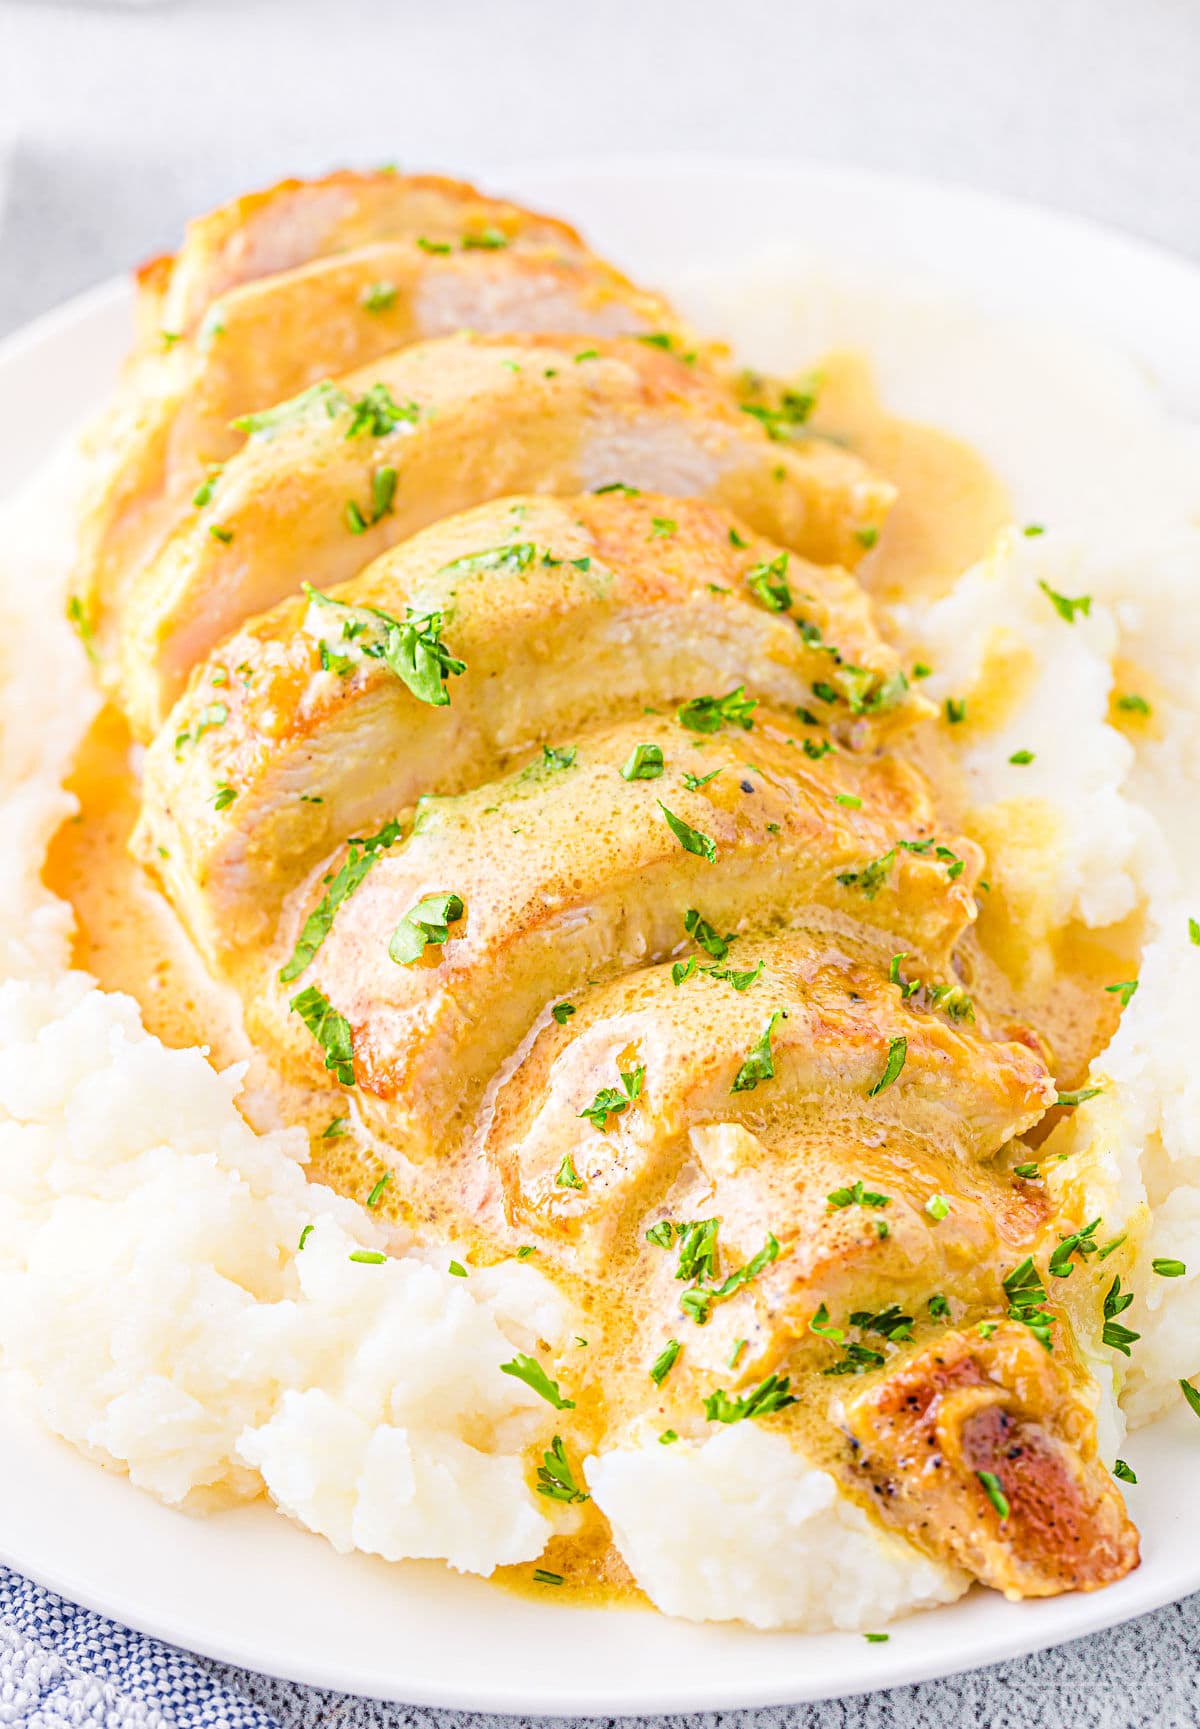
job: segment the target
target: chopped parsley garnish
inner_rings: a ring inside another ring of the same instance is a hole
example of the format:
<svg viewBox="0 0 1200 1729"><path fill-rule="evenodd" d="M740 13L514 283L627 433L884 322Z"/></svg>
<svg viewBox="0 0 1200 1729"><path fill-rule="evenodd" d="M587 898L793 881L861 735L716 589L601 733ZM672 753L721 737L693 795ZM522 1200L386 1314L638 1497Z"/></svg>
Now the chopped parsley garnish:
<svg viewBox="0 0 1200 1729"><path fill-rule="evenodd" d="M446 706L450 700L446 685L447 678L464 673L466 664L452 655L441 638L442 613L418 614L409 608L403 621L374 606L357 607L332 599L306 583L302 586L310 601L340 616L342 641L354 642L364 657L381 660L407 687L417 699L433 706ZM347 671L352 663L347 656L345 665L337 665L334 670Z"/></svg>
<svg viewBox="0 0 1200 1729"><path fill-rule="evenodd" d="M94 642L94 632L92 624L86 612L83 601L79 595L71 595L67 601L66 616L76 632L90 660L94 662L98 658Z"/></svg>
<svg viewBox="0 0 1200 1729"><path fill-rule="evenodd" d="M517 1260L523 1260L527 1259L535 1253L535 1245L521 1245L517 1251Z"/></svg>
<svg viewBox="0 0 1200 1729"><path fill-rule="evenodd" d="M212 499L216 483L223 471L223 465L211 465L208 469L206 477L193 495L192 502L197 509L205 507Z"/></svg>
<svg viewBox="0 0 1200 1729"><path fill-rule="evenodd" d="M844 807L854 809L861 809L863 800L859 796L850 794L838 793L836 796L836 802Z"/></svg>
<svg viewBox="0 0 1200 1729"><path fill-rule="evenodd" d="M816 401L815 391L784 390L777 406L748 403L740 404L742 411L759 421L770 439L777 442L788 442L797 436L812 412Z"/></svg>
<svg viewBox="0 0 1200 1729"><path fill-rule="evenodd" d="M450 1276L466 1278L468 1275L465 1266L459 1261L453 1259L449 1262L447 1271Z"/></svg>
<svg viewBox="0 0 1200 1729"><path fill-rule="evenodd" d="M585 1185L578 1175L575 1168L571 1153L566 1153L563 1158L555 1178L556 1186L576 1190L583 1190Z"/></svg>
<svg viewBox="0 0 1200 1729"><path fill-rule="evenodd" d="M774 1029L779 1020L787 1017L787 1010L775 1010L762 1034L742 1063L730 1089L732 1094L755 1089L761 1081L773 1078L775 1074L771 1044Z"/></svg>
<svg viewBox="0 0 1200 1729"><path fill-rule="evenodd" d="M827 1201L831 1210L843 1209L855 1205L876 1209L887 1207L891 1198L881 1193L867 1190L862 1180L858 1178L853 1185L842 1187L827 1194Z"/></svg>
<svg viewBox="0 0 1200 1729"><path fill-rule="evenodd" d="M419 249L429 255L448 254L453 250L449 242L441 242L433 241L423 236L418 236L416 242Z"/></svg>
<svg viewBox="0 0 1200 1729"><path fill-rule="evenodd" d="M682 776L685 787L689 790L699 790L719 776L723 772L723 768L719 768L706 775L698 776L688 771L684 771Z"/></svg>
<svg viewBox="0 0 1200 1729"><path fill-rule="evenodd" d="M542 1568L538 1568L533 1571L532 1577L534 1582L553 1586L561 1586L564 1582L564 1576Z"/></svg>
<svg viewBox="0 0 1200 1729"><path fill-rule="evenodd" d="M746 584L759 603L771 611L782 612L789 610L792 604L792 597L787 578L789 556L786 550L769 562L763 561L752 567L746 576Z"/></svg>
<svg viewBox="0 0 1200 1729"><path fill-rule="evenodd" d="M1138 714L1145 717L1150 715L1152 711L1150 703L1140 694L1130 692L1121 694L1117 699L1116 707L1122 712Z"/></svg>
<svg viewBox="0 0 1200 1729"><path fill-rule="evenodd" d="M1013 1167L1014 1175L1029 1181L1040 1180L1040 1166L1035 1162L1026 1162Z"/></svg>
<svg viewBox="0 0 1200 1729"><path fill-rule="evenodd" d="M373 1186L367 1198L366 1206L373 1210L379 1206L386 1190L393 1178L394 1172L387 1169Z"/></svg>
<svg viewBox="0 0 1200 1729"><path fill-rule="evenodd" d="M1114 1463L1112 1475L1118 1480L1132 1484L1137 1484L1138 1480L1136 1474L1126 1461L1117 1457Z"/></svg>
<svg viewBox="0 0 1200 1729"><path fill-rule="evenodd" d="M1050 1332L1054 1317L1044 1306L1047 1296L1046 1289L1031 1257L1027 1257L1003 1278L1003 1287L1009 1302L1007 1313L1009 1318L1028 1327L1047 1351L1052 1351Z"/></svg>
<svg viewBox="0 0 1200 1729"><path fill-rule="evenodd" d="M673 986L678 987L698 972L698 958L694 955L689 956L686 962L676 962L672 965L671 974Z"/></svg>
<svg viewBox="0 0 1200 1729"><path fill-rule="evenodd" d="M236 790L229 782L218 782L212 800L214 809L219 812L228 808L236 799L238 795Z"/></svg>
<svg viewBox="0 0 1200 1729"><path fill-rule="evenodd" d="M574 765L577 757L577 747L554 747L547 745L543 745L543 767L557 769L567 769Z"/></svg>
<svg viewBox="0 0 1200 1729"><path fill-rule="evenodd" d="M184 747L189 744L198 743L207 731L224 725L228 719L229 709L222 700L207 705L199 711L191 727L179 731L176 735L174 743L175 754L178 759Z"/></svg>
<svg viewBox="0 0 1200 1729"><path fill-rule="evenodd" d="M940 1222L946 1218L951 1210L950 1202L942 1194L934 1194L924 1203L924 1211L936 1222Z"/></svg>
<svg viewBox="0 0 1200 1729"><path fill-rule="evenodd" d="M578 1484L568 1461L562 1437L555 1435L551 1447L543 1453L543 1463L537 1471L537 1493L566 1504L583 1503L591 1498Z"/></svg>
<svg viewBox="0 0 1200 1729"><path fill-rule="evenodd" d="M672 536L677 532L678 524L674 519L662 517L652 517L652 531L651 538L667 538Z"/></svg>
<svg viewBox="0 0 1200 1729"><path fill-rule="evenodd" d="M717 1272L719 1219L714 1218L674 1226L679 1247L679 1259L676 1275L676 1280L701 1280L715 1277Z"/></svg>
<svg viewBox="0 0 1200 1729"><path fill-rule="evenodd" d="M1048 1270L1052 1276L1064 1278L1070 1277L1074 1269L1074 1258L1077 1254L1082 1262L1099 1249L1094 1236L1100 1222L1098 1217L1084 1227L1061 1238L1049 1259Z"/></svg>
<svg viewBox="0 0 1200 1729"><path fill-rule="evenodd" d="M1186 1263L1178 1259L1161 1257L1152 1260L1151 1264L1153 1272L1159 1276L1173 1278L1185 1275L1187 1271Z"/></svg>
<svg viewBox="0 0 1200 1729"><path fill-rule="evenodd" d="M465 910L463 900L455 893L438 893L423 898L404 915L393 931L388 947L389 957L398 964L409 965L419 960L428 945L442 946L448 941L448 926L462 919Z"/></svg>
<svg viewBox="0 0 1200 1729"><path fill-rule="evenodd" d="M799 1401L790 1392L790 1379L773 1374L766 1377L753 1391L739 1398L733 1398L722 1388L705 1397L705 1413L708 1420L726 1424L743 1420L761 1418L778 1412Z"/></svg>
<svg viewBox="0 0 1200 1729"><path fill-rule="evenodd" d="M1054 590L1043 580L1039 580L1038 586L1050 601L1061 618L1069 624L1073 624L1077 613L1085 617L1090 615L1092 596L1086 595L1076 598L1070 598Z"/></svg>
<svg viewBox="0 0 1200 1729"><path fill-rule="evenodd" d="M661 746L651 743L636 745L620 769L621 776L627 781L656 779L661 776L664 770L664 759Z"/></svg>
<svg viewBox="0 0 1200 1729"><path fill-rule="evenodd" d="M1022 531L1025 537L1032 538L1041 536L1046 532L1044 525L1037 523L1031 523L1024 526Z"/></svg>
<svg viewBox="0 0 1200 1729"><path fill-rule="evenodd" d="M822 1371L823 1376L834 1377L864 1373L869 1369L882 1366L887 1359L879 1351L852 1341L846 1344L844 1357ZM839 1329L829 1328L825 1335L840 1342L842 1336Z"/></svg>
<svg viewBox="0 0 1200 1729"><path fill-rule="evenodd" d="M308 1223L302 1229L298 1243L298 1252L304 1249L309 1238L315 1228L314 1224Z"/></svg>
<svg viewBox="0 0 1200 1729"><path fill-rule="evenodd" d="M677 1339L671 1339L656 1358L649 1371L650 1377L656 1386L660 1386L672 1369L680 1353L681 1345Z"/></svg>
<svg viewBox="0 0 1200 1729"><path fill-rule="evenodd" d="M879 537L879 531L876 526L870 525L855 531L855 537L864 548L869 550L876 545Z"/></svg>
<svg viewBox="0 0 1200 1729"><path fill-rule="evenodd" d="M669 827L682 847L690 853L704 858L711 863L715 862L717 857L716 843L707 833L693 828L672 812L660 800L657 801Z"/></svg>
<svg viewBox="0 0 1200 1729"><path fill-rule="evenodd" d="M463 555L440 567L437 574L442 577L471 575L483 572L492 572L502 574L519 574L528 568L536 556L537 548L532 542L513 542ZM543 559L544 564L553 562L547 553Z"/></svg>
<svg viewBox="0 0 1200 1729"><path fill-rule="evenodd" d="M289 425L317 417L319 411L323 411L326 418L332 419L352 405L349 396L330 381L323 381L288 399L267 409L240 417L231 423L233 429L254 436L270 439Z"/></svg>
<svg viewBox="0 0 1200 1729"><path fill-rule="evenodd" d="M766 1266L778 1258L780 1250L778 1240L769 1232L765 1244L750 1261L727 1277L719 1287L707 1288L699 1283L684 1293L681 1299L681 1307L699 1326L707 1323L713 1304L725 1301L758 1276ZM711 1226L711 1237L707 1243L704 1268L694 1274L699 1280L715 1276L717 1248L716 1240L718 1220L704 1221L703 1229ZM685 1249L681 1248L679 1278L694 1276L683 1270Z"/></svg>
<svg viewBox="0 0 1200 1729"><path fill-rule="evenodd" d="M208 531L211 538L224 545L232 544L234 537L234 531L227 526L215 523L210 525Z"/></svg>
<svg viewBox="0 0 1200 1729"><path fill-rule="evenodd" d="M966 717L966 705L965 700L948 697L945 699L944 710L946 719L949 724L960 724L964 722Z"/></svg>
<svg viewBox="0 0 1200 1729"><path fill-rule="evenodd" d="M1002 1522L1008 1519L1010 1511L1010 1505L1005 1495L999 1478L995 1473L980 1469L975 1473L988 1498Z"/></svg>
<svg viewBox="0 0 1200 1729"><path fill-rule="evenodd" d="M381 438L390 434L400 424L412 425L418 420L420 411L418 405L411 401L401 404L395 402L387 386L382 383L376 383L368 388L361 398L351 404L352 416L346 434L347 439L362 436Z"/></svg>
<svg viewBox="0 0 1200 1729"><path fill-rule="evenodd" d="M494 225L490 224L478 231L464 235L461 243L463 250L496 250L506 248L509 244L509 237Z"/></svg>
<svg viewBox="0 0 1200 1729"><path fill-rule="evenodd" d="M645 1072L644 1065L638 1065L628 1072L620 1072L621 1089L610 1087L600 1089L590 1105L580 1112L578 1116L591 1122L593 1126L602 1133L607 1133L610 1117L622 1114L641 1095Z"/></svg>
<svg viewBox="0 0 1200 1729"><path fill-rule="evenodd" d="M730 944L734 939L734 933L728 933L725 937L721 937L717 930L694 909L688 909L684 916L684 926L686 931L700 947L716 961L723 961L727 956Z"/></svg>
<svg viewBox="0 0 1200 1729"><path fill-rule="evenodd" d="M1105 987L1106 993L1118 995L1122 1008L1127 1007L1133 996L1137 992L1139 981L1137 979L1114 984Z"/></svg>
<svg viewBox="0 0 1200 1729"><path fill-rule="evenodd" d="M928 1300L927 1306L931 1317L936 1319L947 1318L950 1312L948 1299L942 1293L934 1293Z"/></svg>
<svg viewBox="0 0 1200 1729"><path fill-rule="evenodd" d="M1035 753L1027 749L1021 749L1011 754L1008 760L1011 765L1025 766L1035 761Z"/></svg>
<svg viewBox="0 0 1200 1729"><path fill-rule="evenodd" d="M332 1072L341 1085L348 1087L355 1085L351 1027L348 1021L329 1001L317 987L309 986L289 1001L289 1010L298 1013L309 1031L325 1051L325 1067Z"/></svg>
<svg viewBox="0 0 1200 1729"><path fill-rule="evenodd" d="M1056 1105L1063 1108L1072 1109L1076 1108L1087 1101L1097 1096L1104 1090L1101 1086L1079 1088L1071 1091L1059 1091L1056 1096Z"/></svg>
<svg viewBox="0 0 1200 1729"><path fill-rule="evenodd" d="M346 1116L339 1116L332 1118L320 1135L321 1139L333 1139L342 1137L349 1132L349 1125L350 1119Z"/></svg>
<svg viewBox="0 0 1200 1729"><path fill-rule="evenodd" d="M1186 1379L1180 1379L1179 1384L1181 1390L1188 1405L1195 1415L1200 1416L1200 1392Z"/></svg>
<svg viewBox="0 0 1200 1729"><path fill-rule="evenodd" d="M646 1233L646 1240L655 1246L664 1249L669 1249L676 1237L677 1232L681 1236L684 1230L692 1227L677 1226L670 1220L664 1219L654 1226L648 1229Z"/></svg>
<svg viewBox="0 0 1200 1729"><path fill-rule="evenodd" d="M841 886L858 887L868 900L873 900L888 879L895 861L897 849L893 848L878 858L869 862L859 870L839 873L836 879Z"/></svg>
<svg viewBox="0 0 1200 1729"><path fill-rule="evenodd" d="M850 1324L868 1332L873 1332L890 1341L903 1342L912 1340L913 1316L904 1314L896 1304L892 1304L876 1314L869 1311L853 1311L850 1316Z"/></svg>
<svg viewBox="0 0 1200 1729"><path fill-rule="evenodd" d="M868 1097L875 1097L896 1082L905 1064L907 1052L907 1038L900 1036L890 1039L885 1067L879 1078L868 1090Z"/></svg>
<svg viewBox="0 0 1200 1729"><path fill-rule="evenodd" d="M391 466L382 466L372 473L372 502L366 514L354 500L348 501L345 507L346 522L351 533L361 534L379 522L384 515L391 513L397 484L397 470Z"/></svg>
<svg viewBox="0 0 1200 1729"><path fill-rule="evenodd" d="M1200 946L1200 922L1193 917L1189 917L1188 924L1189 939L1192 945Z"/></svg>
<svg viewBox="0 0 1200 1729"><path fill-rule="evenodd" d="M1103 1319L1102 1342L1129 1357L1131 1353L1131 1345L1142 1336L1118 1322L1115 1317L1125 1311L1134 1301L1133 1293L1122 1293L1120 1276L1116 1275L1105 1296L1103 1306Z"/></svg>
<svg viewBox="0 0 1200 1729"><path fill-rule="evenodd" d="M380 1265L386 1262L386 1255L378 1251L361 1249L351 1252L348 1258L351 1262L372 1265Z"/></svg>
<svg viewBox="0 0 1200 1729"><path fill-rule="evenodd" d="M558 1025L563 1026L577 1012L575 1005L567 1001L562 1001L554 1006L551 1012L554 1020Z"/></svg>
<svg viewBox="0 0 1200 1729"><path fill-rule="evenodd" d="M307 918L292 954L278 975L280 982L287 983L299 976L312 961L332 927L337 910L350 898L365 878L382 851L394 844L401 832L399 822L389 821L375 836L350 840L347 860L329 881L326 891L318 905Z"/></svg>
<svg viewBox="0 0 1200 1729"><path fill-rule="evenodd" d="M575 1401L562 1397L558 1384L549 1377L535 1358L518 1352L510 1362L500 1365L501 1372L522 1381L549 1403L557 1410L575 1409Z"/></svg>
<svg viewBox="0 0 1200 1729"><path fill-rule="evenodd" d="M740 685L722 697L703 695L692 699L677 708L677 720L687 729L704 734L716 734L726 724L735 725L747 731L753 727L752 713L758 700L744 696L744 686Z"/></svg>
<svg viewBox="0 0 1200 1729"><path fill-rule="evenodd" d="M363 291L360 297L360 303L368 312L377 313L389 310L396 302L397 292L395 284L382 280L368 285Z"/></svg>
<svg viewBox="0 0 1200 1729"><path fill-rule="evenodd" d="M753 969L740 970L715 966L700 968L716 981L729 982L734 990L740 993L749 988L763 973L764 963L761 958Z"/></svg>
<svg viewBox="0 0 1200 1729"><path fill-rule="evenodd" d="M815 761L821 760L824 756L835 753L835 746L827 739L816 741L805 738L802 747L806 756Z"/></svg>

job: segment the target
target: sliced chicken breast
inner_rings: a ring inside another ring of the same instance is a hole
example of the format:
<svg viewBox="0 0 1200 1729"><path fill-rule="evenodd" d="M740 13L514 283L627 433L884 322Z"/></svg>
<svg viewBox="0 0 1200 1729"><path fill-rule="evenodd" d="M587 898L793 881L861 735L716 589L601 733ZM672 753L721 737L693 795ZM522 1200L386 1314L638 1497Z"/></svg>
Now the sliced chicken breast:
<svg viewBox="0 0 1200 1729"><path fill-rule="evenodd" d="M587 251L577 232L564 223L483 194L467 183L430 175L409 176L387 169L370 172L338 172L317 180L291 179L234 200L188 224L184 244L167 269L160 264L146 286L157 305L157 327L174 335L190 336L213 301L238 286L374 242L421 237L431 244L488 251L523 238L553 247L565 256L581 256Z"/></svg>
<svg viewBox="0 0 1200 1729"><path fill-rule="evenodd" d="M330 376L362 366L405 346L467 328L483 332L577 331L584 336L644 334L682 354L714 357L713 345L701 349L659 297L641 293L599 260L521 241L487 250L436 249L423 238L379 242L238 285L214 302L198 340L184 340L144 361L107 435L111 454L86 512L75 586L101 650L109 643L113 615L133 573L178 522L218 482L220 466L246 442L234 422L254 410L269 407Z"/></svg>
<svg viewBox="0 0 1200 1729"><path fill-rule="evenodd" d="M816 560L853 562L890 501L892 491L841 448L816 439L797 447L774 444L754 419L739 412L719 383L662 351L629 339L581 342L578 337L483 338L464 335L414 346L263 417L247 447L227 464L210 498L136 577L120 616L119 695L139 736L156 731L193 665L245 620L298 590L304 581L325 589L351 577L371 559L430 522L491 498L516 492L571 493L623 486L709 496L738 511L753 528Z"/></svg>
<svg viewBox="0 0 1200 1729"><path fill-rule="evenodd" d="M345 1020L353 1045L353 1080L418 1147L432 1148L462 1131L484 1085L542 1012L588 980L666 956L686 940L688 911L695 908L721 932L783 926L813 902L870 917L940 966L975 912L973 889L981 856L969 841L955 843L956 875L928 849L934 815L921 776L896 758L838 753L812 763L785 718L765 714L747 734L737 727L699 736L669 718L650 716L552 746L515 774L456 797L423 800L406 840L382 847L361 884L328 921L317 905L342 856L290 902L272 964L288 975L268 991L256 966L240 981L252 1027L310 1076L320 1072L324 1053L301 1009L287 1015L286 1003L311 985ZM891 853L889 867L869 901L858 884L863 862ZM313 932L312 916L329 931L300 968L288 956ZM396 959L431 920L446 927L410 961ZM430 899L458 903L458 917L434 920ZM638 775L650 752L664 767L653 779Z"/></svg>
<svg viewBox="0 0 1200 1729"><path fill-rule="evenodd" d="M887 947L818 924L769 938L731 937L706 923L686 959L637 971L580 993L558 1019L549 1017L517 1066L499 1083L487 1131L487 1154L502 1178L510 1220L600 1267L632 1228L637 1242L687 1168L699 1166L709 1194L688 1204L720 1214L725 1242L748 1261L770 1231L794 1249L777 1262L782 1281L768 1305L777 1315L800 1304L805 1322L822 1298L841 1305L849 1285L864 1305L864 1277L897 1284L913 1268L931 1290L925 1259L935 1248L959 1270L988 1266L995 1239L973 1170L1039 1119L1057 1096L1044 1060L1021 1043L993 1040L979 1021L938 1010L928 988L905 997L906 980L891 981ZM998 1214L1014 1213L1014 1236L1030 1230L1029 1196L1006 1178ZM949 1185L956 1196L952 1219L931 1238L924 1203ZM886 1202L830 1208L828 1194L863 1181ZM599 1120L584 1113L604 1088L616 1089L615 1110ZM622 1102L622 1074L642 1070L636 1099ZM839 1277L828 1283L831 1256Z"/></svg>
<svg viewBox="0 0 1200 1729"><path fill-rule="evenodd" d="M810 565L755 535L726 510L697 500L587 496L499 501L431 526L322 599L293 599L239 630L198 672L147 753L136 852L159 874L195 939L214 965L224 952L270 937L283 896L347 835L370 832L425 793L450 794L494 777L507 757L649 704L671 709L706 691L723 698L737 685L775 707L805 708L809 724L796 723L800 749L817 760L837 749L865 749L930 711L907 687L895 655L878 637L862 590L844 570ZM384 659L362 653L388 631L381 618L403 618L441 616L447 645L466 669L423 700Z"/></svg>

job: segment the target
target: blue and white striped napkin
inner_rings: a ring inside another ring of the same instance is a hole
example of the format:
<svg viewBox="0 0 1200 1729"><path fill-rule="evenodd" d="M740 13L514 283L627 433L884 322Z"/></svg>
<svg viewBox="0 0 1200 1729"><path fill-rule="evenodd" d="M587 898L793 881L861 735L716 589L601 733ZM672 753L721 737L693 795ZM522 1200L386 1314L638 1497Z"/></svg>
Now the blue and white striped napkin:
<svg viewBox="0 0 1200 1729"><path fill-rule="evenodd" d="M7 1729L197 1729L279 1729L272 1716L220 1684L190 1656L68 1602L9 1569L0 1567L0 1723Z"/></svg>

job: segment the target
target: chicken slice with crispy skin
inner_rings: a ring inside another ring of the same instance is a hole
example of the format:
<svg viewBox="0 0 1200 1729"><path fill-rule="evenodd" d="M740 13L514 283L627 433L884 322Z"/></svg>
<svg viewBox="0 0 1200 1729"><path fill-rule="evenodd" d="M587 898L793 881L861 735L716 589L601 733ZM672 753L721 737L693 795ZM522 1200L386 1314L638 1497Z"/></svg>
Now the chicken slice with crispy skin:
<svg viewBox="0 0 1200 1729"><path fill-rule="evenodd" d="M639 292L602 261L521 244L490 250L433 250L406 239L384 242L241 284L214 302L201 339L181 342L143 364L109 433L111 456L86 512L76 582L79 597L102 647L108 643L110 618L131 576L191 507L219 484L220 466L246 442L234 420L290 397L334 374L353 370L400 348L467 328L486 333L564 330L594 337L642 333L690 355L701 352L660 298Z"/></svg>
<svg viewBox="0 0 1200 1729"><path fill-rule="evenodd" d="M774 706L804 707L830 725L837 745L819 729L799 727L802 751L865 747L914 722L926 705L907 690L895 654L878 638L863 591L844 570L809 565L756 536L728 512L699 500L605 497L506 499L437 524L385 555L331 595L337 607L295 599L245 626L201 668L147 753L136 851L157 872L209 960L272 931L282 897L346 835L367 833L426 793L449 794L492 778L507 757L649 704L670 708L705 689L723 695L739 683ZM393 616L441 614L449 647L466 665L441 706L420 700L383 660L361 654L362 626L379 625L369 606ZM233 795L214 804L217 786Z"/></svg>
<svg viewBox="0 0 1200 1729"><path fill-rule="evenodd" d="M720 931L784 926L812 902L872 917L939 966L975 913L973 891L981 857L968 841L956 843L957 875L931 852L901 849L901 836L922 849L934 816L921 775L895 757L836 753L813 763L783 717L755 718L752 730L700 736L671 718L649 716L553 746L516 773L457 797L422 801L411 834L401 843L378 847L376 863L340 909L312 962L268 990L257 954L239 981L256 1034L299 1061L304 1073L319 1071L322 1051L286 1002L312 985L350 1025L356 1083L418 1147L432 1147L461 1132L486 1082L548 1004L594 978L668 955L683 940L688 909L699 909ZM392 958L411 942L413 910L455 896L463 909L411 963ZM285 964L323 892L320 877L290 899L271 964ZM869 909L858 880L862 861L892 854ZM665 766L653 779L639 776L648 748ZM324 881L345 862L340 854L323 874Z"/></svg>
<svg viewBox="0 0 1200 1729"><path fill-rule="evenodd" d="M1054 1329L1054 1350L1049 1353L1026 1326L1003 1320L984 1338L978 1333L946 1331L845 1402L844 1421L855 1445L855 1463L845 1475L868 1490L875 1514L927 1549L968 1569L979 1579L1014 1598L1048 1596L1071 1590L1094 1590L1121 1577L1138 1564L1138 1538L1115 1484L1096 1456L1094 1415L1080 1374L1071 1374L1061 1327Z"/></svg>
<svg viewBox="0 0 1200 1729"><path fill-rule="evenodd" d="M1000 1189L989 1177L982 1192L977 1168L1052 1106L1056 1093L1044 1061L1022 1044L995 1040L981 1024L934 1009L928 985L909 996L889 976L887 948L818 924L768 938L726 938L724 926L699 930L707 945L688 959L637 971L579 994L561 1025L550 1019L497 1090L486 1139L487 1155L501 1176L510 1220L601 1266L631 1227L651 1216L689 1167L698 1166L704 1180L688 1204L721 1215L723 1236L749 1260L771 1229L788 1251L777 1261L767 1303L777 1318L802 1310L799 1332L821 1299L839 1307L850 1288L865 1296L863 1279L895 1284L892 1301L914 1266L926 1289L932 1250L961 1274L985 1268L996 1234L987 1217ZM932 1234L923 1203L948 1180L973 1198ZM830 1209L827 1194L863 1179L888 1196L886 1212L859 1205ZM1018 1239L1030 1229L1029 1197L1006 1179L999 1214L1015 1213L1007 1234ZM582 1115L604 1088L618 1092L614 1112L598 1120ZM640 1067L644 1075L635 1101L621 1103L621 1075ZM579 1186L560 1181L564 1158L570 1160Z"/></svg>
<svg viewBox="0 0 1200 1729"><path fill-rule="evenodd" d="M820 439L792 447L774 443L753 418L740 413L720 383L660 350L627 338L581 345L576 337L483 338L466 335L414 346L263 417L248 445L227 464L211 499L135 577L120 616L119 696L139 735L156 731L192 666L247 618L296 592L305 580L322 590L349 578L379 553L439 517L513 492L572 493L622 485L711 497L742 514L751 527L810 557L851 561L863 551L860 535L881 519L892 493L854 457Z"/></svg>

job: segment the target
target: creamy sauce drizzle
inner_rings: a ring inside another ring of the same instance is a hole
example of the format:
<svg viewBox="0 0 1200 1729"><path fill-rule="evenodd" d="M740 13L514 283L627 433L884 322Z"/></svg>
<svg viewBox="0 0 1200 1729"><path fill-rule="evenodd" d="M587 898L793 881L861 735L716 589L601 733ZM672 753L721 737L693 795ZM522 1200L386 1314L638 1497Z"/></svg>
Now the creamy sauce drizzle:
<svg viewBox="0 0 1200 1729"><path fill-rule="evenodd" d="M503 1218L497 1191L473 1141L434 1169L414 1166L362 1124L352 1094L335 1087L313 1091L282 1082L246 1040L236 997L207 976L164 898L126 850L137 812L138 784L125 722L106 708L88 734L69 784L80 800L80 814L62 827L49 852L44 879L75 909L75 961L109 990L127 991L140 1002L147 1029L172 1046L204 1045L217 1067L245 1058L251 1065L242 1107L255 1128L302 1123L310 1131L312 1176L365 1203L385 1172L393 1173L377 1205L377 1217L396 1222L398 1247L410 1229L426 1240L451 1241L478 1264L512 1254L524 1239ZM1004 488L974 451L941 432L891 416L878 404L865 361L839 353L826 360L813 429L837 437L898 486L900 495L880 539L860 566L863 582L884 608L893 600L943 593L961 570L984 554L1009 515ZM607 1285L622 1294L619 1308L598 1282L562 1278L578 1307L584 1343L563 1379L579 1408L559 1421L575 1471L616 1415L653 1406L662 1429L681 1408L698 1409L704 1391L736 1381L721 1365L746 1320L727 1304L706 1327L703 1352L691 1321L671 1317L674 1256L663 1256L662 1278L623 1280L619 1263L645 1251L640 1241L616 1250ZM1052 977L1021 977L1021 914L995 886L959 953L966 986L990 1014L1031 1023L1050 1046L1060 1085L1075 1085L1116 1025L1120 1007L1102 987L1136 971L1137 921L1103 940L1073 930L1059 938ZM589 1501L572 1536L555 1537L537 1566L567 1578L563 1590L534 1583L530 1567L501 1569L502 1581L543 1596L644 1602L610 1540L607 1524ZM963 799L947 754L932 726L912 754L934 783L947 830L964 823ZM648 1383L645 1341L674 1331L703 1362L679 1364L656 1396ZM829 1451L827 1425L805 1424L802 1405L787 1414L818 1459ZM348 1118L345 1132L330 1137L323 1132L336 1118ZM704 1204L694 1186L682 1204Z"/></svg>

